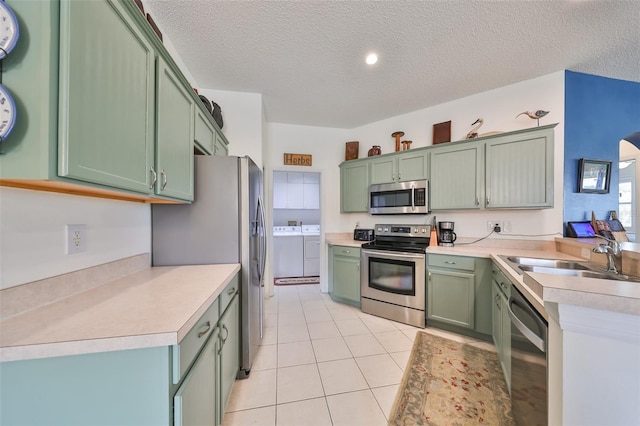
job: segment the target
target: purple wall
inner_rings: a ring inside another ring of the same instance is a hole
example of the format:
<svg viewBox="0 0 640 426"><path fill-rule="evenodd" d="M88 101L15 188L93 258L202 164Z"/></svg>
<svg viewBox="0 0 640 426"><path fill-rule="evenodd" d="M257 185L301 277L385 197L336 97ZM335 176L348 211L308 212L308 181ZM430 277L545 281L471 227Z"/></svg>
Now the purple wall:
<svg viewBox="0 0 640 426"><path fill-rule="evenodd" d="M565 71L565 124L564 147L564 222L571 221L590 220L592 210L599 219L608 219L608 211L618 209L619 142L627 136L640 130L640 83L613 79L592 75ZM581 158L612 161L612 168L610 190L608 194L578 193L578 163Z"/></svg>

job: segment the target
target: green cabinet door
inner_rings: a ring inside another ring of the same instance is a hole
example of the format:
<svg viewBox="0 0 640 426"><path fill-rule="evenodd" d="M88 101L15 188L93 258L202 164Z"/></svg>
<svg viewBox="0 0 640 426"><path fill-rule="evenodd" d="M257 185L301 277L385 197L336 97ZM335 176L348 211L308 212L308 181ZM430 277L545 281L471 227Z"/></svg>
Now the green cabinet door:
<svg viewBox="0 0 640 426"><path fill-rule="evenodd" d="M370 183L373 184L397 182L425 179L429 178L428 171L428 150L421 149L388 155L369 159L370 177Z"/></svg>
<svg viewBox="0 0 640 426"><path fill-rule="evenodd" d="M218 324L220 336L219 360L218 361L219 367L220 399L218 414L218 424L221 424L239 369L240 351L239 300L239 296L235 295L225 312L221 317Z"/></svg>
<svg viewBox="0 0 640 426"><path fill-rule="evenodd" d="M436 320L445 323L473 330L475 326L475 277L473 273L460 272L452 270L442 270L434 268L430 268L428 273L427 296L427 320Z"/></svg>
<svg viewBox="0 0 640 426"><path fill-rule="evenodd" d="M216 351L218 339L218 330L215 330L210 336L208 341L205 345L188 374L174 396L174 426L189 426L216 425L216 394L217 390L215 385L216 375Z"/></svg>
<svg viewBox="0 0 640 426"><path fill-rule="evenodd" d="M492 286L492 336L499 358L502 356L500 352L502 343L501 309L501 305L498 284L494 282Z"/></svg>
<svg viewBox="0 0 640 426"><path fill-rule="evenodd" d="M486 142L486 208L540 208L553 206L553 126L547 126L541 129L494 139Z"/></svg>
<svg viewBox="0 0 640 426"><path fill-rule="evenodd" d="M501 319L500 323L501 327L501 347L500 351L501 355L500 359L505 376L505 380L510 391L511 387L511 321L508 312L508 300L504 294L500 292L501 313Z"/></svg>
<svg viewBox="0 0 640 426"><path fill-rule="evenodd" d="M389 156L377 157L377 156L369 160L370 178L370 184L390 183L397 181L397 158L394 156Z"/></svg>
<svg viewBox="0 0 640 426"><path fill-rule="evenodd" d="M483 157L482 146L478 144L471 146L460 144L450 147L439 147L432 150L430 154L429 164L430 176L430 194L431 210L468 209L480 209L483 195L483 181L482 177L483 165Z"/></svg>
<svg viewBox="0 0 640 426"><path fill-rule="evenodd" d="M150 192L151 169L154 156L154 50L119 2L105 0L93 1L79 1L61 0L60 5L60 37L58 175L66 177L146 193Z"/></svg>
<svg viewBox="0 0 640 426"><path fill-rule="evenodd" d="M195 106L195 132L194 141L197 148L203 153L207 155L213 155L214 151L214 147L216 140L216 133L213 126L210 121L205 112L203 112L201 108Z"/></svg>
<svg viewBox="0 0 640 426"><path fill-rule="evenodd" d="M493 268L492 291L492 334L498 356L508 388L510 389L511 383L511 321L508 314L508 299L511 283L498 269L494 264Z"/></svg>
<svg viewBox="0 0 640 426"><path fill-rule="evenodd" d="M488 337L492 332L492 268L493 262L487 258L475 258L475 267L474 271L475 279L475 325L474 330Z"/></svg>
<svg viewBox="0 0 640 426"><path fill-rule="evenodd" d="M214 151L214 155L219 156L227 156L228 154L228 142L220 133L216 132L216 139Z"/></svg>
<svg viewBox="0 0 640 426"><path fill-rule="evenodd" d="M429 166L428 162L429 154L427 150L409 150L411 151L404 152L397 157L398 167L398 181L407 181L427 179L429 178Z"/></svg>
<svg viewBox="0 0 640 426"><path fill-rule="evenodd" d="M360 308L360 249L356 247L344 246L333 246L331 249L330 278L331 276L330 289L330 294L333 300L355 306Z"/></svg>
<svg viewBox="0 0 640 426"><path fill-rule="evenodd" d="M192 96L176 73L160 55L157 65L157 118L156 165L155 171L157 178L155 185L156 194L188 201L193 200L193 169L194 115L195 102Z"/></svg>
<svg viewBox="0 0 640 426"><path fill-rule="evenodd" d="M345 162L340 165L340 182L341 200L340 198L341 213L358 212L368 212L368 189L369 185L368 166L368 162L364 161L360 161L352 162Z"/></svg>

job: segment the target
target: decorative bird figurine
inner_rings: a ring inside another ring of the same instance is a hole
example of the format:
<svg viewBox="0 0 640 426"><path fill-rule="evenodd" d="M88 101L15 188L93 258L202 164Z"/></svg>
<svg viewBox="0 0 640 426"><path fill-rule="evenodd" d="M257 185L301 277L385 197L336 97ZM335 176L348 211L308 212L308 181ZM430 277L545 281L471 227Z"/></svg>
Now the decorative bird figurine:
<svg viewBox="0 0 640 426"><path fill-rule="evenodd" d="M466 136L466 139L470 139L478 137L478 133L477 130L483 125L484 121L482 118L478 118L472 125L473 126Z"/></svg>
<svg viewBox="0 0 640 426"><path fill-rule="evenodd" d="M526 111L521 113L516 116L516 118L524 114L528 116L528 117L532 119L536 119L537 121L538 127L539 125L539 119L545 116L549 113L549 111L539 110L538 110L534 112Z"/></svg>

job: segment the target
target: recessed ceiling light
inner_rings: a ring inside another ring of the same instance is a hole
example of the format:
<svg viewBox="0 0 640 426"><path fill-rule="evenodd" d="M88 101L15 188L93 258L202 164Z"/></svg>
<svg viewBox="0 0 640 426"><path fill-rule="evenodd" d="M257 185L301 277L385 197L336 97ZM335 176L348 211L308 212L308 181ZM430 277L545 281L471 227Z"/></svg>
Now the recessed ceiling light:
<svg viewBox="0 0 640 426"><path fill-rule="evenodd" d="M372 65L376 63L378 59L378 58L377 54L373 53L370 53L366 58L366 62L368 65Z"/></svg>

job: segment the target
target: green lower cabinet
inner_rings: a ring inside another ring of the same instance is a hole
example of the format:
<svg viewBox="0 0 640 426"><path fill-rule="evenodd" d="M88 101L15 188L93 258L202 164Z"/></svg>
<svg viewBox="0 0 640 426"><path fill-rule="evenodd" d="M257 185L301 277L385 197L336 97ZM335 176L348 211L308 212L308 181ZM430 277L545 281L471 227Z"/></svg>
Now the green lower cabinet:
<svg viewBox="0 0 640 426"><path fill-rule="evenodd" d="M431 326L435 326L473 336L490 339L492 328L491 295L491 261L488 259L446 255L435 255L429 254L427 264L427 323Z"/></svg>
<svg viewBox="0 0 640 426"><path fill-rule="evenodd" d="M217 399L216 372L216 360L219 336L220 332L217 328L211 335L200 355L174 396L174 426L187 426L216 425L216 403Z"/></svg>
<svg viewBox="0 0 640 426"><path fill-rule="evenodd" d="M511 283L498 269L494 264L493 268L492 301L492 318L493 322L492 333L493 339L509 391L511 387L511 321L508 314L508 300L510 293Z"/></svg>
<svg viewBox="0 0 640 426"><path fill-rule="evenodd" d="M0 425L32 424L69 426L76 425L170 425L173 416L171 404L172 388L170 381L170 347L157 347L151 348L79 355L0 363Z"/></svg>
<svg viewBox="0 0 640 426"><path fill-rule="evenodd" d="M240 366L240 355L239 351L240 345L239 304L239 297L237 293L220 319L218 325L220 336L220 347L218 351L219 378L220 392L219 399L217 424L221 424Z"/></svg>
<svg viewBox="0 0 640 426"><path fill-rule="evenodd" d="M329 292L332 299L339 302L349 304L353 306L360 307L360 248L348 246L332 246L330 250L330 258L329 273L330 277Z"/></svg>
<svg viewBox="0 0 640 426"><path fill-rule="evenodd" d="M238 281L237 275L224 292L233 287L237 290L219 297L188 333L179 345L77 355L0 363L0 425L36 424L68 426L81 425L157 426L220 425L239 369L240 340ZM224 313L218 316L218 304Z"/></svg>
<svg viewBox="0 0 640 426"><path fill-rule="evenodd" d="M434 320L473 330L475 325L475 278L473 273L460 272L444 270L433 269L429 269L427 289L427 320Z"/></svg>

